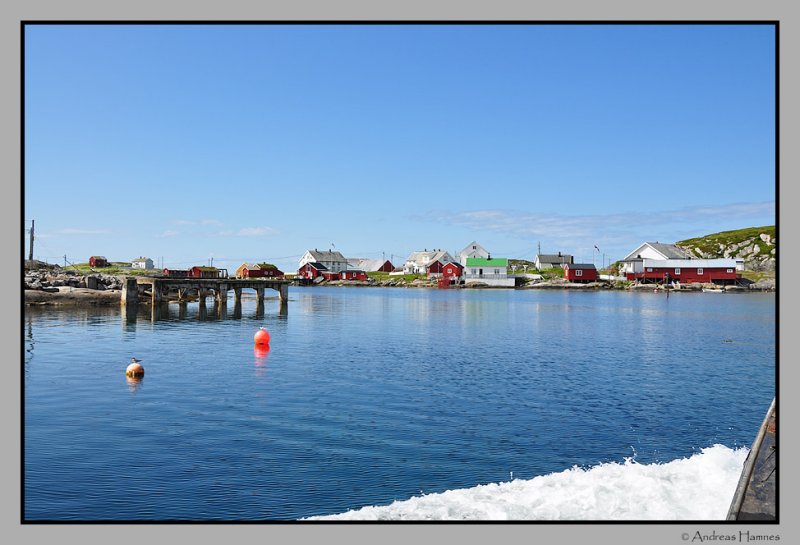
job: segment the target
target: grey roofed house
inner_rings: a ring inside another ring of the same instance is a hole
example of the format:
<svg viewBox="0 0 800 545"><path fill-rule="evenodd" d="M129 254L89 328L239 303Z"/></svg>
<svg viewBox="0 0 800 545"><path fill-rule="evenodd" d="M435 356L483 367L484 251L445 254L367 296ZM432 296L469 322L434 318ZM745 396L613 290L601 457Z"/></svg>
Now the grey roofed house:
<svg viewBox="0 0 800 545"><path fill-rule="evenodd" d="M655 259L689 259L692 257L685 251L673 244L667 244L656 242L645 242L625 257L622 261L626 261L644 258Z"/></svg>
<svg viewBox="0 0 800 545"><path fill-rule="evenodd" d="M558 254L540 254L536 256L535 263L536 268L540 270L547 268L563 267L566 264L573 264L574 259L572 255L568 254L563 254L559 252Z"/></svg>
<svg viewBox="0 0 800 545"><path fill-rule="evenodd" d="M687 253L683 250L677 246L673 244L666 244L655 242L657 243L647 243L652 247L664 255L668 259L683 259L687 258Z"/></svg>
<svg viewBox="0 0 800 545"><path fill-rule="evenodd" d="M320 251L316 250L308 250L308 253L313 257L315 262L347 262L347 260L340 252L331 250L325 251Z"/></svg>
<svg viewBox="0 0 800 545"><path fill-rule="evenodd" d="M576 270L596 270L596 266L593 264L575 264L569 263L569 269Z"/></svg>
<svg viewBox="0 0 800 545"><path fill-rule="evenodd" d="M299 262L300 267L307 263L312 262L320 263L326 266L328 270L335 272L340 272L346 270L348 266L347 260L340 252L332 250L322 251L316 249L312 250L308 250L304 253Z"/></svg>

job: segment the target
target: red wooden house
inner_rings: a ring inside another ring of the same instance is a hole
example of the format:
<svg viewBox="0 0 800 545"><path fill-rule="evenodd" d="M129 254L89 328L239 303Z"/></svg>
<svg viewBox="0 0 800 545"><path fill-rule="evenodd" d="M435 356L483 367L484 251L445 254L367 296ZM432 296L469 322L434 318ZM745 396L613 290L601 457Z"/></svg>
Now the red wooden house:
<svg viewBox="0 0 800 545"><path fill-rule="evenodd" d="M327 267L318 262L308 262L303 265L298 269L297 274L299 276L311 280L323 275L325 272L330 273Z"/></svg>
<svg viewBox="0 0 800 545"><path fill-rule="evenodd" d="M203 266L195 266L189 269L189 278L227 278L227 269L219 269L215 267Z"/></svg>
<svg viewBox="0 0 800 545"><path fill-rule="evenodd" d="M266 263L262 263L258 265L263 272L262 276L269 278L276 278L284 276L284 272L280 270L274 265Z"/></svg>
<svg viewBox="0 0 800 545"><path fill-rule="evenodd" d="M459 280L463 273L463 266L459 263L453 262L445 264L442 268L442 274L443 278L453 280Z"/></svg>
<svg viewBox="0 0 800 545"><path fill-rule="evenodd" d="M630 280L653 283L670 283L674 282L691 283L704 283L735 284L738 278L735 259L650 260L646 259L642 261L641 270L633 273L627 273L626 277Z"/></svg>
<svg viewBox="0 0 800 545"><path fill-rule="evenodd" d="M264 277L264 270L257 264L247 263L243 263L236 271L236 278L255 278Z"/></svg>
<svg viewBox="0 0 800 545"><path fill-rule="evenodd" d="M356 269L347 269L349 270L341 271L340 276L340 280L356 280L365 281L369 279L366 272L362 270Z"/></svg>
<svg viewBox="0 0 800 545"><path fill-rule="evenodd" d="M162 270L164 275L170 278L188 278L190 270L184 269L172 269L166 268Z"/></svg>
<svg viewBox="0 0 800 545"><path fill-rule="evenodd" d="M597 280L597 268L592 264L568 264L570 263L564 265L564 278L571 282L592 282Z"/></svg>
<svg viewBox="0 0 800 545"><path fill-rule="evenodd" d="M105 257L101 256L91 256L89 259L89 265L92 267L107 267L108 263Z"/></svg>
<svg viewBox="0 0 800 545"><path fill-rule="evenodd" d="M428 277L435 276L442 276L443 270L445 266L448 262L444 262L437 260L427 265L427 273Z"/></svg>

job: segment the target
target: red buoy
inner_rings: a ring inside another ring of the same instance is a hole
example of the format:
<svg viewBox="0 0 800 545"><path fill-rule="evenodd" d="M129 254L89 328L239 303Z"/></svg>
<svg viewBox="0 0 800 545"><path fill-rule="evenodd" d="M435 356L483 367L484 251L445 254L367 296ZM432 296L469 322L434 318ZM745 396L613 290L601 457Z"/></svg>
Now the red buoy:
<svg viewBox="0 0 800 545"><path fill-rule="evenodd" d="M255 333L254 339L255 343L259 345L268 345L270 341L270 335L268 331L262 327Z"/></svg>

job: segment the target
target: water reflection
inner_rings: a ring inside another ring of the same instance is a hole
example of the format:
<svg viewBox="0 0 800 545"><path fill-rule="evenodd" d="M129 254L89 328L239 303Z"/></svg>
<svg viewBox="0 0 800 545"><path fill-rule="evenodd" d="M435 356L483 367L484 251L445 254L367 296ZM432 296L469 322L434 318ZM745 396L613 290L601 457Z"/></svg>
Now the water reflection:
<svg viewBox="0 0 800 545"><path fill-rule="evenodd" d="M214 321L231 319L240 320L246 316L250 319L261 320L265 317L265 301L253 301L249 303L235 303L230 314L226 304L215 301L209 305L203 298L195 302L180 301L162 302L155 305L143 304L128 307L120 306L118 312L116 308L71 310L73 320L76 314L84 321L92 321L92 312L101 315L120 312L120 319L124 332L135 332L138 320L159 321L191 320L206 321ZM287 305L279 305L277 316L284 318L288 315Z"/></svg>
<svg viewBox="0 0 800 545"><path fill-rule="evenodd" d="M26 338L27 344L25 348L26 356L25 354L24 369L25 377L29 377L30 364L34 354L33 322L32 316L28 315L27 318L27 327Z"/></svg>
<svg viewBox="0 0 800 545"><path fill-rule="evenodd" d="M266 365L270 349L270 345L262 345L256 344L254 347L254 354L255 358L254 362L255 370L256 377L263 377L266 375L267 367Z"/></svg>
<svg viewBox="0 0 800 545"><path fill-rule="evenodd" d="M128 388L131 393L136 393L142 385L143 381L143 377L131 377L126 375L126 381Z"/></svg>
<svg viewBox="0 0 800 545"><path fill-rule="evenodd" d="M138 305L125 305L121 307L122 326L124 331L133 332L136 330L136 324L138 317Z"/></svg>

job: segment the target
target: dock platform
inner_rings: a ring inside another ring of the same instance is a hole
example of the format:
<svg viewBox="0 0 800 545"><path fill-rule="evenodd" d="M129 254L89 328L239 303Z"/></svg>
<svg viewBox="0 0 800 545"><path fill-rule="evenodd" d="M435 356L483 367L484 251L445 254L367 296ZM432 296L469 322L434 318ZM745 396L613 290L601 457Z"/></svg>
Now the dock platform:
<svg viewBox="0 0 800 545"><path fill-rule="evenodd" d="M273 279L199 278L181 278L127 277L123 287L121 297L121 303L126 306L134 304L138 301L140 288L150 290L151 301L154 305L161 302L170 292L177 295L178 300L191 297L196 295L202 299L212 294L216 301L222 305L226 305L228 292L233 289L237 305L241 302L241 295L242 289L251 289L255 290L258 301L263 302L265 289L272 289L278 291L281 307L288 303L288 287L291 282L287 280Z"/></svg>

